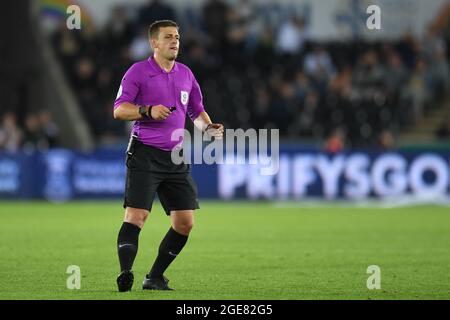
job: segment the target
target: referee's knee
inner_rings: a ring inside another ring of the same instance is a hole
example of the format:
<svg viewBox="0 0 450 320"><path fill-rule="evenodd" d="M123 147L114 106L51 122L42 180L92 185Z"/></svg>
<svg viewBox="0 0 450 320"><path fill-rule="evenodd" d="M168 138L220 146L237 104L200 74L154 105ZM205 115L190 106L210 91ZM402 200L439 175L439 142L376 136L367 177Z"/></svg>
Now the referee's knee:
<svg viewBox="0 0 450 320"><path fill-rule="evenodd" d="M177 232L184 235L189 235L194 225L193 221L184 221L182 222L178 222L173 224L173 229Z"/></svg>
<svg viewBox="0 0 450 320"><path fill-rule="evenodd" d="M127 207L125 212L125 216L124 221L135 225L142 229L144 225L149 213L147 210L143 209L139 209L135 208Z"/></svg>

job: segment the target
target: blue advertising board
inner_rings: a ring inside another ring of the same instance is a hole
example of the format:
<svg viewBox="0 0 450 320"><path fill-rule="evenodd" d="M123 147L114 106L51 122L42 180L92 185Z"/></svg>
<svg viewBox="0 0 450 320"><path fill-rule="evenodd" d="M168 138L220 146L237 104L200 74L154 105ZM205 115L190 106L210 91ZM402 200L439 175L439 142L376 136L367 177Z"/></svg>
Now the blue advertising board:
<svg viewBox="0 0 450 320"><path fill-rule="evenodd" d="M450 150L435 151L431 150L391 152L355 151L333 154L327 154L320 151L290 145L281 147L274 174L264 175L261 170L264 164L252 164L234 152L225 154L226 164L192 164L192 173L197 184L200 198L243 199L271 199L275 200L312 198L356 200L410 195L415 196L449 196L449 171ZM89 153L83 153L62 149L54 149L45 153L17 154L0 153L0 199L48 199L54 201L64 201L72 199L122 198L125 179L125 156L123 151L111 150L100 150Z"/></svg>

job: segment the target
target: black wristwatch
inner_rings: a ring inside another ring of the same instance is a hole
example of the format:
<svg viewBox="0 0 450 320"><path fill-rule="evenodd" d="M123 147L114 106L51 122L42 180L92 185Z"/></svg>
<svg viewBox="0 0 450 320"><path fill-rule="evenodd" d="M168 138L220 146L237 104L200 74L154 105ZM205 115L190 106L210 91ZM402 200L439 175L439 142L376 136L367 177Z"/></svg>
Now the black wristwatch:
<svg viewBox="0 0 450 320"><path fill-rule="evenodd" d="M142 106L140 107L139 108L139 114L144 118L152 118L151 115L151 106Z"/></svg>

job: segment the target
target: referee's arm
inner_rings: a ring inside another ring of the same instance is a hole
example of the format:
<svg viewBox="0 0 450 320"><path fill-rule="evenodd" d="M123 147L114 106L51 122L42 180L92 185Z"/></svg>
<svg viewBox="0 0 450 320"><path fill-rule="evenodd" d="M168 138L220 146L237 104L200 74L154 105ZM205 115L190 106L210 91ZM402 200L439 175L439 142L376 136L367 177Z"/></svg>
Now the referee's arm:
<svg viewBox="0 0 450 320"><path fill-rule="evenodd" d="M223 137L224 127L222 124L216 123L212 123L212 122L208 114L204 111L202 111L199 115L193 122L196 128L203 132L205 132L205 131L210 135L214 137L219 139Z"/></svg>
<svg viewBox="0 0 450 320"><path fill-rule="evenodd" d="M139 91L142 76L137 64L134 64L126 73L122 79L114 106L114 111L113 115L115 120L129 121L140 120L144 118L151 118L155 120L165 120L171 113L170 109L162 105L148 106L142 106L136 105L130 102L134 101Z"/></svg>
<svg viewBox="0 0 450 320"><path fill-rule="evenodd" d="M150 107L148 106L143 107L144 109L144 114L141 114L140 107L131 103L127 102L123 102L118 106L114 110L114 119L119 120L128 121L139 120L145 117L150 117L155 120L165 120L171 113L170 109L162 105L158 105Z"/></svg>
<svg viewBox="0 0 450 320"><path fill-rule="evenodd" d="M126 102L122 103L118 106L118 107L114 109L114 119L118 120L129 121L138 120L143 118L143 117L139 112L139 107L131 103Z"/></svg>

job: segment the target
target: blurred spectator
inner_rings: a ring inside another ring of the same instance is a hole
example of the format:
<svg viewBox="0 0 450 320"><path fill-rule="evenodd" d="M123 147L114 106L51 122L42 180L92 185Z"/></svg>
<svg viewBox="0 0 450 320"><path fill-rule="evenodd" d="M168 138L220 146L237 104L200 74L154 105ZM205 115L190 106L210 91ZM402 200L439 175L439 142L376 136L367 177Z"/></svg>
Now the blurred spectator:
<svg viewBox="0 0 450 320"><path fill-rule="evenodd" d="M445 119L435 133L437 138L441 140L449 140L450 138L450 116Z"/></svg>
<svg viewBox="0 0 450 320"><path fill-rule="evenodd" d="M340 127L336 128L336 130L335 128L327 139L325 143L325 147L324 148L326 152L333 153L337 153L343 151L345 146L345 134L344 130Z"/></svg>
<svg viewBox="0 0 450 320"><path fill-rule="evenodd" d="M308 92L311 90L311 86L310 81L306 74L302 71L297 71L295 75L295 79L293 83L295 92L296 95L299 100L303 101Z"/></svg>
<svg viewBox="0 0 450 320"><path fill-rule="evenodd" d="M379 63L379 58L377 52L374 50L369 50L362 55L357 64L354 70L353 81L355 86L360 90L362 94L366 96L370 96L373 94L375 89L379 89L383 85L384 75L383 65Z"/></svg>
<svg viewBox="0 0 450 320"><path fill-rule="evenodd" d="M341 68L343 69L339 72L331 79L329 89L329 94L335 94L341 97L347 98L351 95L352 89L352 78L353 74L352 67L348 65Z"/></svg>
<svg viewBox="0 0 450 320"><path fill-rule="evenodd" d="M304 61L304 68L305 72L309 75L317 88L320 92L325 93L329 80L333 77L334 73L334 67L330 55L320 46L316 46L312 52L307 54Z"/></svg>
<svg viewBox="0 0 450 320"><path fill-rule="evenodd" d="M0 151L4 151L15 152L19 149L21 144L23 135L17 123L16 115L12 112L6 112L3 116L1 123L0 130Z"/></svg>
<svg viewBox="0 0 450 320"><path fill-rule="evenodd" d="M94 56L98 53L102 43L101 39L101 35L96 28L94 24L86 24L78 33L80 41L81 46L81 50L83 51L85 55ZM67 32L71 32L70 30Z"/></svg>
<svg viewBox="0 0 450 320"><path fill-rule="evenodd" d="M239 0L234 7L231 8L232 13L230 14L231 18L229 20L230 27L229 34L232 39L236 39L243 40L245 49L248 52L253 52L257 46L261 35L261 30L264 30L265 24L262 17L258 14L259 10L258 3L250 0Z"/></svg>
<svg viewBox="0 0 450 320"><path fill-rule="evenodd" d="M83 56L76 61L75 66L75 78L73 79L73 83L76 89L81 90L93 90L95 87L96 70L96 66L94 60L89 56Z"/></svg>
<svg viewBox="0 0 450 320"><path fill-rule="evenodd" d="M430 70L431 84L433 88L433 94L438 98L443 98L448 93L450 89L449 84L450 86L450 67L446 57L446 50L440 50L435 53L434 59L432 63L430 63Z"/></svg>
<svg viewBox="0 0 450 320"><path fill-rule="evenodd" d="M394 94L399 91L407 79L407 71L404 67L403 63L398 53L392 51L387 58L388 63L386 67L386 71L384 75L384 82L387 89L389 93Z"/></svg>
<svg viewBox="0 0 450 320"><path fill-rule="evenodd" d="M59 146L58 135L59 137L59 129L53 120L49 111L43 110L38 113L38 118L40 129L42 133L42 139L44 140L43 144L44 148L53 148Z"/></svg>
<svg viewBox="0 0 450 320"><path fill-rule="evenodd" d="M64 69L68 69L67 68L73 60L75 58L80 54L81 46L81 41L77 37L78 34L75 32L68 32L67 27L65 21L60 23L59 28L52 36L51 41L55 50L56 54L62 62Z"/></svg>
<svg viewBox="0 0 450 320"><path fill-rule="evenodd" d="M230 45L236 49L244 50L246 52L253 52L257 47L261 34L261 30L264 30L265 26L264 22L261 16L257 14L258 10L257 3L250 0L239 0L234 6L229 9L228 19L227 17L229 27L228 34L228 38Z"/></svg>
<svg viewBox="0 0 450 320"><path fill-rule="evenodd" d="M151 23L157 20L176 20L176 15L174 9L169 5L165 4L159 0L149 0L146 5L142 6L139 10L139 14L138 18L139 24L138 28L144 27L148 28Z"/></svg>
<svg viewBox="0 0 450 320"><path fill-rule="evenodd" d="M422 116L424 112L425 107L430 97L430 93L427 84L426 64L424 60L418 59L416 63L414 70L409 79L403 93L408 100L411 104L411 114L410 121L415 124Z"/></svg>
<svg viewBox="0 0 450 320"><path fill-rule="evenodd" d="M291 122L295 112L297 100L296 100L294 87L292 83L283 79L275 85L275 90L274 90L269 109L269 113L268 116L280 130L280 134L286 135L287 131L287 124Z"/></svg>
<svg viewBox="0 0 450 320"><path fill-rule="evenodd" d="M436 54L443 52L446 52L446 44L444 40L439 34L436 28L429 27L426 34L420 45L421 45L421 49L422 55L425 61L429 63L435 59Z"/></svg>
<svg viewBox="0 0 450 320"><path fill-rule="evenodd" d="M262 31L260 36L259 41L255 49L253 59L254 57L254 62L258 65L261 70L266 71L271 68L275 60L275 51L274 34L273 29L269 28L270 27L265 26Z"/></svg>
<svg viewBox="0 0 450 320"><path fill-rule="evenodd" d="M317 115L317 111L319 107L319 94L315 91L309 91L306 96L304 100L303 106L300 107L298 113L297 111L296 119L289 128L289 133L291 137L312 137L316 134L316 130L319 129L319 124L316 120Z"/></svg>
<svg viewBox="0 0 450 320"><path fill-rule="evenodd" d="M429 68L429 82L431 93L439 99L443 98L449 90L450 80L450 67L447 58L447 51L445 42L441 38L437 36L436 32L430 31L427 38L424 40L423 47L423 56Z"/></svg>
<svg viewBox="0 0 450 320"><path fill-rule="evenodd" d="M327 78L331 77L334 73L334 68L333 63L329 54L320 46L316 46L312 52L306 55L304 65L304 70L311 76L318 78Z"/></svg>
<svg viewBox="0 0 450 320"><path fill-rule="evenodd" d="M211 49L218 54L223 54L227 51L223 50L228 46L227 36L229 29L228 19L229 15L229 7L225 1L219 0L207 0L202 9L204 27L204 31L207 33L210 38L211 44Z"/></svg>
<svg viewBox="0 0 450 320"><path fill-rule="evenodd" d="M405 64L409 69L413 69L416 64L416 61L418 57L419 49L419 44L417 40L413 36L410 32L406 32L398 44L397 49Z"/></svg>
<svg viewBox="0 0 450 320"><path fill-rule="evenodd" d="M256 92L256 96L253 113L255 123L257 128L263 128L268 124L269 120L268 114L270 105L270 95L267 89L263 83L257 86Z"/></svg>
<svg viewBox="0 0 450 320"><path fill-rule="evenodd" d="M129 45L134 36L134 32L133 25L130 18L128 14L125 6L121 5L120 6L116 6L112 9L112 13L106 24L105 29L105 34L104 34L106 46L107 46L112 50L117 50L118 48L122 48Z"/></svg>
<svg viewBox="0 0 450 320"><path fill-rule="evenodd" d="M307 39L307 33L305 29L305 25L304 20L298 17L292 17L282 24L279 30L277 35L276 48L280 54L286 54L293 55L302 52L304 44Z"/></svg>
<svg viewBox="0 0 450 320"><path fill-rule="evenodd" d="M33 151L37 150L42 151L48 149L49 145L47 138L44 133L42 129L40 124L40 120L37 114L31 113L25 116L25 122L23 148L27 151Z"/></svg>
<svg viewBox="0 0 450 320"><path fill-rule="evenodd" d="M390 130L386 129L379 134L378 139L378 147L382 150L386 151L394 149L395 145L395 139L393 134Z"/></svg>
<svg viewBox="0 0 450 320"><path fill-rule="evenodd" d="M141 27L138 36L134 38L131 44L130 49L130 56L133 61L144 60L142 59L148 58L148 57L152 52L149 42L148 35L148 27Z"/></svg>

